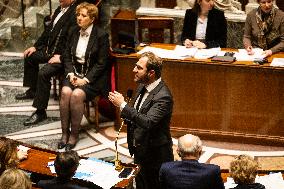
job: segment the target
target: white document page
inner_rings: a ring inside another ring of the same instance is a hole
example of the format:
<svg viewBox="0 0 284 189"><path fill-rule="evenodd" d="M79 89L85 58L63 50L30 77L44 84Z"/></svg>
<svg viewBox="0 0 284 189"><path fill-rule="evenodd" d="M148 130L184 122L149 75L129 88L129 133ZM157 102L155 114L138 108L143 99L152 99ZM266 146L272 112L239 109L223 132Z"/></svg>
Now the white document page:
<svg viewBox="0 0 284 189"><path fill-rule="evenodd" d="M259 48L255 48L253 49L254 53L253 55L248 55L247 51L245 50L247 49L238 49L238 52L235 53L234 57L236 57L236 60L239 61L253 61L257 59L262 59L264 58L263 51L263 50Z"/></svg>
<svg viewBox="0 0 284 189"><path fill-rule="evenodd" d="M272 62L271 62L270 66L280 67L284 67L284 58L273 58Z"/></svg>
<svg viewBox="0 0 284 189"><path fill-rule="evenodd" d="M195 57L194 56L197 51L199 49L195 47L187 48L185 46L177 45L176 46L174 50L174 52L177 56L189 58L191 57Z"/></svg>
<svg viewBox="0 0 284 189"><path fill-rule="evenodd" d="M149 52L148 51L152 52L156 55L162 58L173 59L185 59L186 57L179 56L174 50L168 50L160 48L152 47L148 46L144 48L138 52L137 53L137 54L141 54L145 52Z"/></svg>
<svg viewBox="0 0 284 189"><path fill-rule="evenodd" d="M221 48L217 47L219 48L202 49L197 49L199 50L195 53L194 58L197 59L206 59L211 58L218 55L219 53L220 51L221 53Z"/></svg>

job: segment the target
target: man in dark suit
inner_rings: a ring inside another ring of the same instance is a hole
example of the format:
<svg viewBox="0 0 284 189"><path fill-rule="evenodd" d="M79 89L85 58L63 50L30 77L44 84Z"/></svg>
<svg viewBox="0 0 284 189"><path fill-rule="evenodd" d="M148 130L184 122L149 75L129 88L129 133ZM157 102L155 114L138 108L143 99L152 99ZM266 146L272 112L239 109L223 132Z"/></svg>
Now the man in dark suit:
<svg viewBox="0 0 284 189"><path fill-rule="evenodd" d="M169 162L162 164L159 175L162 188L165 189L224 189L224 185L221 176L220 167L216 165L210 164L199 163L198 160L201 155L202 149L202 144L200 139L196 136L189 134L183 136L178 139L178 145L177 152L183 161L179 161Z"/></svg>
<svg viewBox="0 0 284 189"><path fill-rule="evenodd" d="M109 93L109 99L113 104L121 109L121 117L127 121L127 139L129 151L132 156L134 153L134 162L141 165L141 169L136 178L136 189L160 189L158 176L160 167L162 163L173 160L172 141L169 128L173 105L173 100L170 91L166 85L161 79L162 63L162 59L150 52L147 52L142 54L139 60L133 70L134 74L134 81L139 84L134 102L135 102L134 107L126 103L123 96L116 91Z"/></svg>
<svg viewBox="0 0 284 189"><path fill-rule="evenodd" d="M72 26L76 25L76 21L75 10L77 4L76 0L60 0L60 5L55 11L51 18L50 23L46 26L44 31L33 46L29 48L24 51L24 55L25 59L24 64L24 76L23 85L30 88L24 93L16 95L16 99L20 100L25 99L34 99L33 103L33 107L38 108L24 123L25 126L35 124L47 118L46 111L50 94L51 83L50 82L52 76L63 73L64 69L62 64L61 56L66 47L67 39L68 32ZM39 71L39 64L43 64L41 63L45 64Z"/></svg>

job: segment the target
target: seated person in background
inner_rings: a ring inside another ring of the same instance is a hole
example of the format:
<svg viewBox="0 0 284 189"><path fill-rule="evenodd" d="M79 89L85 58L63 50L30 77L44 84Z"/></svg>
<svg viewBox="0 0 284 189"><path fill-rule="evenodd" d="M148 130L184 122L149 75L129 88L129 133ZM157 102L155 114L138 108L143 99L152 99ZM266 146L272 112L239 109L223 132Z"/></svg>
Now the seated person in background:
<svg viewBox="0 0 284 189"><path fill-rule="evenodd" d="M32 99L34 98L32 106L38 109L26 120L22 123L26 126L32 125L42 121L46 119L47 117L46 111L48 104L50 94L51 84L51 77L64 73L64 70L61 56L66 47L67 37L69 31L72 26L76 25L75 13L75 9L77 4L76 0L59 0L60 5L55 11L52 16L51 20L45 28L45 29L34 45L34 46L29 48L24 51L24 73L23 86L30 88L27 91L21 94L17 94L15 98L18 100L27 99ZM44 64L40 70L39 68L39 64Z"/></svg>
<svg viewBox="0 0 284 189"><path fill-rule="evenodd" d="M55 171L57 175L58 176L51 180L40 180L37 185L39 187L45 189L85 189L85 187L82 187L77 185L72 182L72 177L74 176L77 169L79 165L79 161L80 159L76 151L71 150L66 152L58 153L58 154L54 162L55 170Z"/></svg>
<svg viewBox="0 0 284 189"><path fill-rule="evenodd" d="M178 139L178 145L177 152L182 160L180 161L167 162L161 165L159 176L162 188L165 189L224 189L224 185L222 180L221 175L220 167L216 165L210 164L199 163L198 160L201 155L202 149L202 143L199 137L190 134L186 134Z"/></svg>
<svg viewBox="0 0 284 189"><path fill-rule="evenodd" d="M95 5L88 3L82 3L76 7L77 22L78 26L72 31L68 42L67 48L63 56L66 78L63 82L60 104L60 109L62 133L62 137L58 145L59 150L65 147L67 151L74 148L79 139L79 130L84 111L84 101L91 100L95 97L101 94L107 96L109 88L108 74L110 66L108 66L109 46L108 34L105 31L94 24L98 17L98 10ZM71 126L71 134L69 129Z"/></svg>
<svg viewBox="0 0 284 189"><path fill-rule="evenodd" d="M230 164L230 174L236 184L238 184L237 186L232 189L266 189L264 188L266 187L259 183L255 183L255 180L259 166L258 162L256 161L251 157L247 155L238 155Z"/></svg>
<svg viewBox="0 0 284 189"><path fill-rule="evenodd" d="M248 14L246 19L243 40L244 48L247 50L248 54L254 54L253 47L260 48L264 50L265 57L269 56L280 51L284 51L284 13L278 9L273 6L273 0L257 0L259 7L253 10Z"/></svg>
<svg viewBox="0 0 284 189"><path fill-rule="evenodd" d="M32 187L32 183L30 179L27 174L22 171L22 170L14 168L12 168L4 171L0 177L0 188L3 189L31 189Z"/></svg>
<svg viewBox="0 0 284 189"><path fill-rule="evenodd" d="M27 158L27 152L22 151L17 149L17 143L14 141L10 139L4 137L0 137L0 176L6 169L11 168L16 168L20 160Z"/></svg>
<svg viewBox="0 0 284 189"><path fill-rule="evenodd" d="M226 47L227 35L227 23L223 12L214 8L214 0L196 0L196 1L192 9L186 10L181 38L182 43L187 47L208 48L219 47L223 48Z"/></svg>

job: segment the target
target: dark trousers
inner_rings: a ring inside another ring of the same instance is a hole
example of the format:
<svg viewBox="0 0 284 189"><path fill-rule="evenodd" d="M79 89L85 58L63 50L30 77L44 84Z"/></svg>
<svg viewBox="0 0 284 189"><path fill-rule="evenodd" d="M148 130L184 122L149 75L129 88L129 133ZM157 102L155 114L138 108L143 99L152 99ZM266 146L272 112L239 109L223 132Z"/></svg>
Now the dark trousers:
<svg viewBox="0 0 284 189"><path fill-rule="evenodd" d="M159 171L162 164L162 163L172 161L174 160L173 156L172 145L167 144L162 146L156 147L151 147L147 150L147 154L143 160L137 160L134 153L134 162L138 164L140 164L141 168L139 173L138 174L135 179L136 183L136 189L162 189L160 185L159 178Z"/></svg>
<svg viewBox="0 0 284 189"><path fill-rule="evenodd" d="M23 85L27 87L29 87L33 90L37 92L36 93L32 106L38 109L47 109L50 94L51 84L51 77L56 76L54 75L62 74L64 73L64 69L62 64L49 64L47 63L49 59L49 58L45 52L40 50L35 52L30 56L26 58L25 57L24 68L24 78ZM44 65L39 71L39 64L44 64Z"/></svg>
<svg viewBox="0 0 284 189"><path fill-rule="evenodd" d="M45 52L40 50L38 50L36 51L24 60L24 73L23 86L28 87L35 91L37 86L37 82L39 69L39 64L48 63L46 62L50 59L49 58Z"/></svg>
<svg viewBox="0 0 284 189"><path fill-rule="evenodd" d="M39 70L38 74L37 85L36 94L32 106L38 109L45 109L47 108L50 94L51 84L51 78L59 74L63 74L64 72L64 68L62 63L58 64L46 64Z"/></svg>

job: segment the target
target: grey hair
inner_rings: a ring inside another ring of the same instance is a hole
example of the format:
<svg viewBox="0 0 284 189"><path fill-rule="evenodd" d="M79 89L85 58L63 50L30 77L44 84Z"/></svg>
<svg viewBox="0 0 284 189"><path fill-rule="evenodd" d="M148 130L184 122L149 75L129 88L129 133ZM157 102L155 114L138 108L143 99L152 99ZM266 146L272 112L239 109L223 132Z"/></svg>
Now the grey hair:
<svg viewBox="0 0 284 189"><path fill-rule="evenodd" d="M202 143L199 137L191 134L186 134L178 139L178 147L180 151L184 156L186 154L191 155L197 155L200 151L202 148ZM189 139L191 144L192 145L188 145Z"/></svg>

